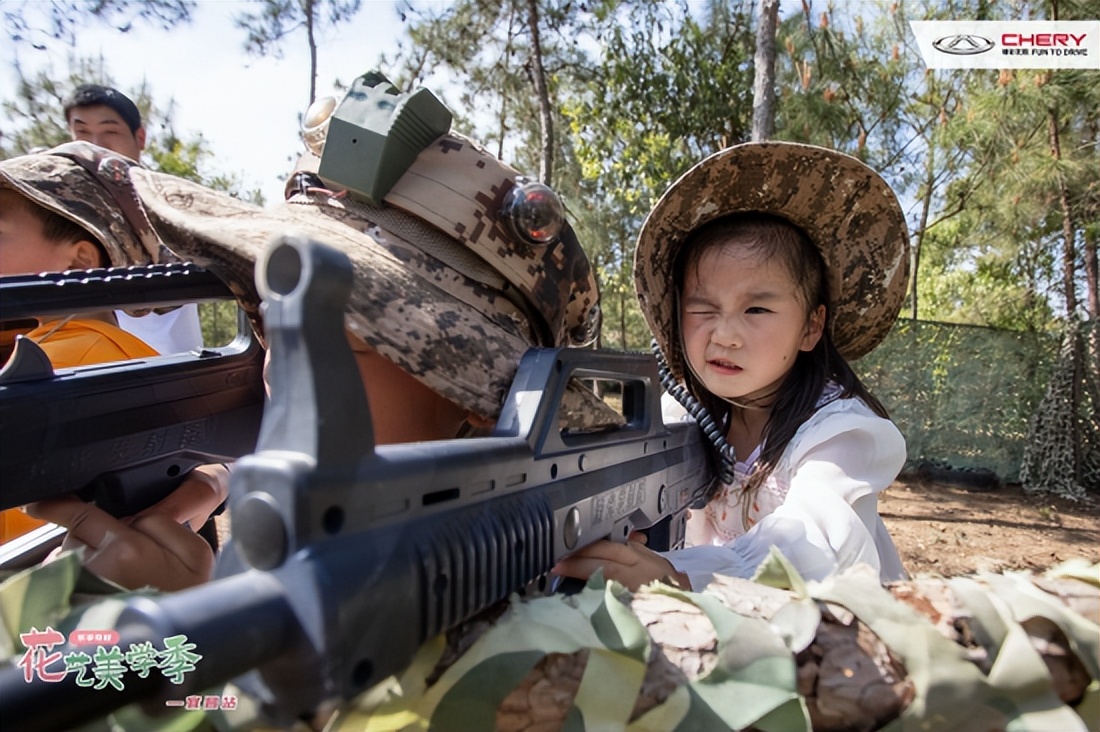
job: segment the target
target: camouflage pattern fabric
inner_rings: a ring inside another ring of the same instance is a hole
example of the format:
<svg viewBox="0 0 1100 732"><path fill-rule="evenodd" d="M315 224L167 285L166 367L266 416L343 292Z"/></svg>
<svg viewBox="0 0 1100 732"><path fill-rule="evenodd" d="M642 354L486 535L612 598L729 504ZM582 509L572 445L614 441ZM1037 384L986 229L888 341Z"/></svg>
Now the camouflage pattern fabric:
<svg viewBox="0 0 1100 732"><path fill-rule="evenodd" d="M84 142L61 144L49 154L24 155L0 161L0 186L17 191L39 205L80 225L99 241L107 254L110 266L128 266L176 260L158 238L129 182L127 169L137 163L106 149Z"/></svg>
<svg viewBox="0 0 1100 732"><path fill-rule="evenodd" d="M98 576L84 567L80 551L68 551L48 562L8 575L0 584L0 660L7 661L20 656L27 650L20 640L20 634L49 627L67 636L74 631L84 630L100 631L113 628L126 600L139 595L153 596L155 591L130 591ZM99 720L80 725L81 732L210 732L234 730L250 730L254 732L279 729L310 732L307 724L272 726L262 717L262 705L234 684L207 690L207 694L221 698L229 693L237 702L236 709L211 711L169 710L151 717L137 704L125 707Z"/></svg>
<svg viewBox="0 0 1100 732"><path fill-rule="evenodd" d="M735 145L704 159L673 183L650 212L638 237L634 266L635 288L648 325L653 332L675 378L685 380L672 271L678 252L688 234L706 223L737 212L759 212L780 216L803 229L822 253L826 266L830 301L829 326L834 345L850 361L870 352L887 335L900 309L908 281L909 263L908 233L904 215L892 190L877 173L857 159L832 150L798 143L772 142Z"/></svg>
<svg viewBox="0 0 1100 732"><path fill-rule="evenodd" d="M1089 493L1100 491L1100 326L1095 319L1090 323L1073 318L1065 324L1057 362L1049 380L1045 394L1036 409L1028 429L1027 441L1020 472L1020 482L1028 493L1051 493L1075 501L1088 499Z"/></svg>
<svg viewBox="0 0 1100 732"><path fill-rule="evenodd" d="M512 726L510 701L521 679L538 664L561 665L561 654L585 654L571 688L574 696L555 699L565 718L546 729L627 731L751 729L790 732L811 729L811 717L800 694L795 655L811 644L823 614L860 619L883 641L909 677L911 702L881 729L891 732L1097 731L1100 720L1100 663L1097 659L1100 627L1069 611L1024 573L949 580L951 589L964 603L993 664L985 672L969 660L965 650L942 635L927 619L879 585L877 577L856 568L817 583L803 581L782 557L774 553L753 581L720 577L702 593L685 592L655 583L632 595L616 583L594 578L579 595L519 600L440 675L436 669L446 648L442 639L426 645L408 670L357 699L327 727L335 732L373 732L388 730L544 729L537 718ZM1072 710L1055 695L1047 669L1022 626L1039 621L1057 626L1092 677L1085 697ZM1075 571L1100 587L1096 566ZM659 702L647 706L635 702L644 695ZM651 652L657 639L662 645L661 659ZM658 669L672 661L672 673Z"/></svg>
<svg viewBox="0 0 1100 732"><path fill-rule="evenodd" d="M946 580L947 590L962 602L988 663L977 665L967 650L945 637L926 616L949 620L948 613L918 613L910 606L929 602L927 594L905 602L878 584L877 577L855 568L818 583L803 581L780 555L772 554L753 581L718 577L704 593L686 592L656 583L634 593L596 577L578 595L513 598L503 615L489 623L469 648L444 661L448 648L443 636L425 644L409 668L344 706L325 726L330 732L419 730L462 731L499 729L627 730L631 732L688 729L753 729L787 732L812 729L794 657L812 643L823 616L859 618L885 643L912 688L909 704L881 729L891 732L1100 731L1100 628L1041 589L1050 578L1073 577L1100 589L1100 567L1069 563L1040 577L1021 572ZM34 627L109 629L126 593L83 571L76 553L13 576L0 585L0 646L6 659L23 653L18 634ZM257 729L256 705L232 685L213 692L240 694L241 705L232 713L182 713L152 720L131 707L112 715L111 730ZM1055 695L1047 668L1030 639L1038 625L1064 635L1068 647L1091 676L1084 695L1071 710ZM519 714L518 697L553 694L562 718L551 724ZM531 669L541 665L548 679L555 673L572 673L571 694L519 683Z"/></svg>
<svg viewBox="0 0 1100 732"><path fill-rule="evenodd" d="M229 285L261 334L262 320L253 276L254 264L277 234L297 232L347 253L357 275L345 324L352 332L428 386L468 410L488 418L496 417L522 354L531 346L581 346L594 339L599 323L598 290L586 256L568 225L557 243L533 248L514 241L496 219L500 200L521 175L464 138L447 134L421 155L391 193L398 204L375 207L331 191L309 193L267 210L192 182L150 170L88 143L70 143L48 152L4 161L5 180L89 228L130 255L152 233L179 257L210 268ZM577 426L612 423L622 420L589 395L573 393Z"/></svg>
<svg viewBox="0 0 1100 732"><path fill-rule="evenodd" d="M517 241L502 224L497 214L505 198L520 178L515 170L506 167L477 143L457 135L447 134L424 150L406 173L385 197L385 201L433 225L458 240L505 278L528 302L532 303L545 322L542 345L586 346L595 341L599 326L598 291L595 277L570 227L566 227L558 241L540 246Z"/></svg>
<svg viewBox="0 0 1100 732"><path fill-rule="evenodd" d="M85 570L79 552L67 552L53 560L7 577L0 585L0 658L7 660L18 658L27 650L20 641L20 634L50 628L67 636L74 631L82 629L99 631L113 627L126 598L151 592L128 591ZM196 732L213 729L202 712L172 712L157 718L148 717L136 706L129 706L104 719L81 726L82 732Z"/></svg>
<svg viewBox="0 0 1100 732"><path fill-rule="evenodd" d="M508 193L526 178L501 163L477 143L454 133L441 136L422 152L384 198L386 203L436 228L435 237L409 236L425 251L473 279L485 282L487 277L507 283L503 290L510 297L537 305L541 345L585 346L594 342L600 323L597 283L586 258L576 256L578 244L568 223L558 240L548 245L533 245L515 239L498 215ZM359 212L347 223L362 229L379 220L389 222L388 211L361 201L347 200L343 192L311 187L305 191L288 189L288 202L328 207L332 216L346 216L340 212L350 208ZM321 158L308 151L300 157L292 174L318 172ZM453 238L463 243L462 249L438 240Z"/></svg>

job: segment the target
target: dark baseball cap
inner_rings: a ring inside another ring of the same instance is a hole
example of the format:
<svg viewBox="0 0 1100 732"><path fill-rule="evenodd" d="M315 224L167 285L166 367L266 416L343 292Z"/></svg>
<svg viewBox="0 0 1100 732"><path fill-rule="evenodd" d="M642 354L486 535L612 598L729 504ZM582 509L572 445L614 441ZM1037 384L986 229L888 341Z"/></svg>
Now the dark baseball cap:
<svg viewBox="0 0 1100 732"><path fill-rule="evenodd" d="M63 107L66 121L69 121L72 109L80 107L106 106L115 111L127 125L132 133L136 133L137 129L143 126L140 111L131 99L114 88L93 84L85 84L76 88Z"/></svg>

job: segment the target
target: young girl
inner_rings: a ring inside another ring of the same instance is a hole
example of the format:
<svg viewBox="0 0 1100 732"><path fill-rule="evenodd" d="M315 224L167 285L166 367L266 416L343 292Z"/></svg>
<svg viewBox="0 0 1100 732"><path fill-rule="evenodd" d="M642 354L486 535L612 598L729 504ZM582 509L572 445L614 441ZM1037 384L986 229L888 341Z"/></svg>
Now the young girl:
<svg viewBox="0 0 1100 732"><path fill-rule="evenodd" d="M860 562L872 566L883 581L906 576L897 553L877 510L877 494L893 482L905 459L905 442L877 399L869 393L847 363L873 349L888 332L900 308L907 280L908 248L904 216L886 182L858 160L830 150L792 143L749 143L724 150L699 163L672 186L647 217L636 249L635 278L640 302L671 377L679 382L670 389L712 436L723 465L707 506L689 516L687 549L660 556L636 542L599 542L559 563L556 573L584 578L597 568L632 588L662 577L698 591L716 574L750 577L774 546L807 578L817 579Z"/></svg>

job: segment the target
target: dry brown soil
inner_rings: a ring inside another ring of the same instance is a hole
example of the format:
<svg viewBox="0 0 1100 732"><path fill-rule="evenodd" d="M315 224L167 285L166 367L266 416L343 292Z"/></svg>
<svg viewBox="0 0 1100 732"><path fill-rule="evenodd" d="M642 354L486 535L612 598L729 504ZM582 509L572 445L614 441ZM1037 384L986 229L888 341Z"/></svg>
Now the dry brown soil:
<svg viewBox="0 0 1100 732"><path fill-rule="evenodd" d="M1100 561L1100 506L1095 499L1075 502L1048 495L1028 495L1017 485L998 485L978 490L962 484L913 477L897 481L880 497L879 509L907 568L912 575L929 574L952 576L980 571L1030 570L1042 571L1077 556L1094 563Z"/></svg>

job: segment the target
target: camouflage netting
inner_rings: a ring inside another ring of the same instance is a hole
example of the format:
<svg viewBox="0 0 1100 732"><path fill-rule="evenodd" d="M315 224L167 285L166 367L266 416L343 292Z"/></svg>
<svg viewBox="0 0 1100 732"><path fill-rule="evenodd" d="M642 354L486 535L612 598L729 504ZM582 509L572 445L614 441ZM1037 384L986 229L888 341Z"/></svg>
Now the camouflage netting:
<svg viewBox="0 0 1100 732"><path fill-rule="evenodd" d="M1060 364L1058 340L1042 334L904 319L898 321L882 345L853 365L872 391L881 399L907 440L910 468L929 463L960 469L987 469L1006 482L1019 482L1030 440L1034 445L1028 484L1039 490L1064 494L1065 459L1056 463L1042 458L1055 446L1074 450L1085 470L1076 484L1096 492L1099 433L1097 426L1097 325L1084 326L1079 334L1082 343L1091 343L1091 353L1081 344L1083 371L1077 374ZM1065 428L1074 400L1060 383L1071 383L1075 377L1083 386L1075 400L1079 425L1075 447L1069 444ZM1049 386L1053 389L1049 405L1043 402Z"/></svg>
<svg viewBox="0 0 1100 732"><path fill-rule="evenodd" d="M1096 732L1098 716L1097 624L1063 604L1061 588L1049 593L1042 587L1056 579L1020 574L897 583L884 590L871 573L851 569L820 583L804 582L780 556L772 555L756 581L720 577L703 593L682 592L656 583L631 594L616 583L592 580L581 594L512 601L506 613L486 628L462 634L466 649L450 660L442 639L425 645L411 667L345 707L326 729L330 732L493 730L497 732L727 730L759 732L829 731L949 732ZM1097 567L1080 564L1065 587L1093 599ZM1068 687L1055 678L1075 678Z"/></svg>
<svg viewBox="0 0 1100 732"><path fill-rule="evenodd" d="M1075 323L1066 328L1056 365L1043 398L1032 421L1020 476L1021 483L1027 491L1051 493L1072 499L1083 499L1087 492L1100 492L1100 378L1097 371L1100 366L1100 329L1094 322L1090 325Z"/></svg>
<svg viewBox="0 0 1100 732"><path fill-rule="evenodd" d="M857 567L818 583L804 581L780 555L771 555L754 581L720 577L704 592L686 592L656 583L631 594L618 584L594 578L580 594L518 599L423 645L409 668L341 707L325 726L326 732L597 731L742 730L746 732L1004 732L1100 732L1100 567L1077 560L1038 576L1026 572L947 579L929 577L880 587L876 574ZM113 628L128 594L84 571L77 553L65 553L55 561L21 573L0 584L0 659L12 660L26 653L21 634L48 627L62 633ZM151 719L134 705L80 728L84 732L225 732L320 729L296 720L273 726L259 720L256 699L232 685L207 690L200 698L235 699L233 711L173 711Z"/></svg>

